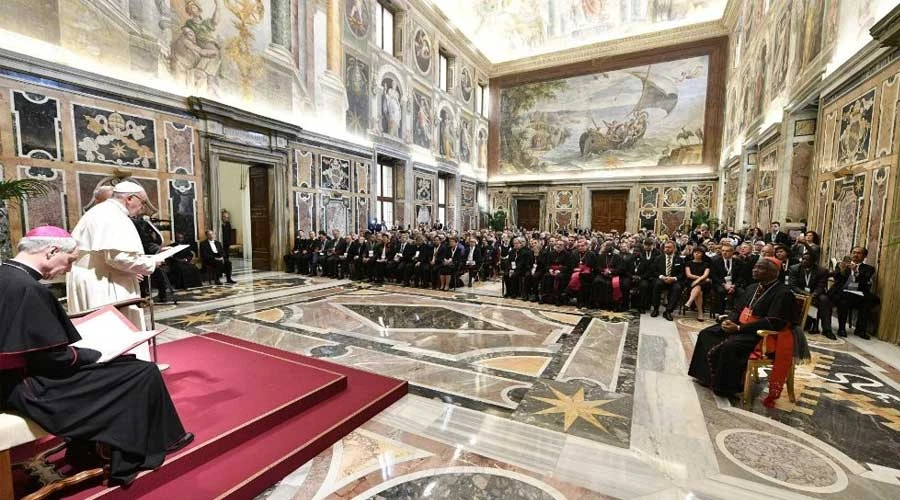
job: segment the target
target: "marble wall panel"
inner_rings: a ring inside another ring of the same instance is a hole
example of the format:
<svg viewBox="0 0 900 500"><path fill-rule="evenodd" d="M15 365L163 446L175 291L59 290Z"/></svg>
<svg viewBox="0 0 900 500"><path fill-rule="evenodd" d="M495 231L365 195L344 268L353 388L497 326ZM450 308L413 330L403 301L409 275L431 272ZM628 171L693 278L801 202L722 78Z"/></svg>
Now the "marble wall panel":
<svg viewBox="0 0 900 500"><path fill-rule="evenodd" d="M173 173L189 175L193 175L194 171L194 128L188 125L174 123L167 120L164 125L166 156L168 172Z"/></svg>
<svg viewBox="0 0 900 500"><path fill-rule="evenodd" d="M315 188L315 180L318 176L314 174L313 170L315 165L313 153L310 151L294 150L294 160L292 164L293 172L293 183L294 187L307 188Z"/></svg>
<svg viewBox="0 0 900 500"><path fill-rule="evenodd" d="M324 190L339 191L350 191L351 179L350 161L342 158L337 158L321 155L321 169L320 173L321 179L320 184Z"/></svg>
<svg viewBox="0 0 900 500"><path fill-rule="evenodd" d="M790 194L788 198L787 216L793 221L798 221L806 218L807 214L808 195L814 152L814 141L805 141L803 142L797 142L792 145L791 173L790 180Z"/></svg>
<svg viewBox="0 0 900 500"><path fill-rule="evenodd" d="M567 189L557 191L554 198L555 200L555 208L559 210L562 209L571 209L575 208L576 202L576 196L575 191Z"/></svg>
<svg viewBox="0 0 900 500"><path fill-rule="evenodd" d="M867 174L852 175L844 178L835 186L831 222L829 253L828 258L835 258L839 259L850 254L850 250L858 240L861 222L863 199L866 175Z"/></svg>
<svg viewBox="0 0 900 500"><path fill-rule="evenodd" d="M196 241L198 233L198 218L197 209L198 203L196 186L195 182L181 179L173 179L168 181L169 201L169 211L172 222L172 232L173 236L179 233L184 235L186 240L191 241Z"/></svg>
<svg viewBox="0 0 900 500"><path fill-rule="evenodd" d="M875 156L877 158L890 155L894 153L894 141L898 118L897 113L900 102L898 95L900 92L900 72L886 79L882 84L879 108L879 124L876 143Z"/></svg>
<svg viewBox="0 0 900 500"><path fill-rule="evenodd" d="M662 210L661 215L661 224L660 231L670 234L679 229L686 223L686 213L682 210Z"/></svg>
<svg viewBox="0 0 900 500"><path fill-rule="evenodd" d="M889 167L881 167L872 173L872 186L869 199L868 233L865 244L869 252L868 261L872 266L873 264L877 270L881 255L881 248L883 240L885 221L885 214L888 198Z"/></svg>
<svg viewBox="0 0 900 500"><path fill-rule="evenodd" d="M666 187L663 192L663 208L671 208L686 207L688 199L687 190L686 186L676 186L672 187Z"/></svg>
<svg viewBox="0 0 900 500"><path fill-rule="evenodd" d="M712 206L713 184L696 184L691 187L691 200L690 204L691 210L696 211L702 210L703 211L709 212Z"/></svg>
<svg viewBox="0 0 900 500"><path fill-rule="evenodd" d="M432 178L423 177L417 175L415 178L415 201L420 202L429 201L433 201L434 197L434 182Z"/></svg>
<svg viewBox="0 0 900 500"><path fill-rule="evenodd" d="M350 229L353 231L360 230L368 227L369 209L369 199L365 197L356 197L356 227Z"/></svg>
<svg viewBox="0 0 900 500"><path fill-rule="evenodd" d="M39 94L16 90L10 90L14 135L17 155L30 158L58 161L62 159L61 122L59 100Z"/></svg>
<svg viewBox="0 0 900 500"><path fill-rule="evenodd" d="M822 152L821 159L819 163L819 171L831 171L837 168L836 163L835 148L837 141L837 122L836 118L838 114L836 110L826 111L824 122L819 124L822 129Z"/></svg>
<svg viewBox="0 0 900 500"><path fill-rule="evenodd" d="M653 231L657 231L657 227L658 213L654 208L649 210L642 210L639 215L640 219L640 228Z"/></svg>
<svg viewBox="0 0 900 500"><path fill-rule="evenodd" d="M646 187L641 187L641 207L656 207L658 202L659 188L657 187Z"/></svg>
<svg viewBox="0 0 900 500"><path fill-rule="evenodd" d="M150 206L144 207L154 216L159 216L160 200L160 195L158 179L145 177L129 177L126 179L137 183L143 187L146 192L149 203Z"/></svg>
<svg viewBox="0 0 900 500"><path fill-rule="evenodd" d="M432 205L417 204L415 210L415 224L422 224L431 225L433 221Z"/></svg>
<svg viewBox="0 0 900 500"><path fill-rule="evenodd" d="M556 230L573 230L574 229L573 211L569 210L562 210L556 212L554 221Z"/></svg>
<svg viewBox="0 0 900 500"><path fill-rule="evenodd" d="M828 207L830 206L829 200L831 199L829 195L832 182L831 180L826 180L821 182L820 182L817 188L816 224L815 226L820 233L826 228L827 214ZM824 236L821 233L820 236Z"/></svg>
<svg viewBox="0 0 900 500"><path fill-rule="evenodd" d="M371 168L369 163L361 162L356 162L354 190L357 193L362 194L366 194L370 192L371 177L370 172Z"/></svg>
<svg viewBox="0 0 900 500"><path fill-rule="evenodd" d="M843 106L841 110L841 116L839 126L839 136L837 165L846 166L861 162L870 158L870 151L876 90L874 88L865 94Z"/></svg>
<svg viewBox="0 0 900 500"><path fill-rule="evenodd" d="M295 231L300 230L306 232L315 230L315 194L307 192L294 192Z"/></svg>
<svg viewBox="0 0 900 500"><path fill-rule="evenodd" d="M772 220L772 197L763 197L758 200L757 205L757 225L761 227L768 226L768 222Z"/></svg>
<svg viewBox="0 0 900 500"><path fill-rule="evenodd" d="M816 131L817 119L803 119L801 120L797 120L794 125L794 136L797 137L806 136L810 136L815 135Z"/></svg>
<svg viewBox="0 0 900 500"><path fill-rule="evenodd" d="M78 104L72 104L73 128L77 152L77 161L95 164L150 169L157 169L156 139L155 122L152 118L124 113L119 111Z"/></svg>
<svg viewBox="0 0 900 500"><path fill-rule="evenodd" d="M326 195L322 195L322 206L323 214L321 230L325 231L329 234L335 229L339 230L341 234L347 234L351 226L352 216L352 208L350 200L346 198L336 198Z"/></svg>
<svg viewBox="0 0 900 500"><path fill-rule="evenodd" d="M82 214L93 206L93 192L100 186L110 184L114 177L106 174L85 172L76 172L77 198L77 205L78 213Z"/></svg>
<svg viewBox="0 0 900 500"><path fill-rule="evenodd" d="M23 225L26 232L32 228L44 225L51 225L69 229L67 212L66 208L67 196L65 173L62 169L56 169L44 167L18 166L19 179L35 179L43 181L50 185L52 189L49 193L41 196L28 197L23 204Z"/></svg>
<svg viewBox="0 0 900 500"><path fill-rule="evenodd" d="M461 208L471 208L475 207L475 195L476 187L474 183L463 182L460 184L461 188Z"/></svg>
<svg viewBox="0 0 900 500"><path fill-rule="evenodd" d="M753 207L755 206L756 194L756 188L757 168L750 168L746 174L746 187L743 220L752 227L754 226L756 222L753 218L755 214Z"/></svg>

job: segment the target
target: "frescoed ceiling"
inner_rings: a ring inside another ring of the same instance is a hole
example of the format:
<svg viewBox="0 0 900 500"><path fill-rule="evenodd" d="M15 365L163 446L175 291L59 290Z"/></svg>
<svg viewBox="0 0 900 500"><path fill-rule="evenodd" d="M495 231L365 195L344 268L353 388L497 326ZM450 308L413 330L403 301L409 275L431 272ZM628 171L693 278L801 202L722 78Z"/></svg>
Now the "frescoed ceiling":
<svg viewBox="0 0 900 500"><path fill-rule="evenodd" d="M492 63L497 63L585 45L720 19L728 0L448 0L430 0L457 26Z"/></svg>

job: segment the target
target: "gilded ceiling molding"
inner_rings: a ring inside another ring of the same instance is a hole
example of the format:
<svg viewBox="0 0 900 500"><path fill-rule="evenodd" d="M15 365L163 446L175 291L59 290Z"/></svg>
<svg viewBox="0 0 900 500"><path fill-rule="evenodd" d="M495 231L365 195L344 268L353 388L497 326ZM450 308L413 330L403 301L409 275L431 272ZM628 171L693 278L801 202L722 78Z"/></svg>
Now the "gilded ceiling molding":
<svg viewBox="0 0 900 500"><path fill-rule="evenodd" d="M586 61L594 59L655 49L670 46L676 42L680 44L728 35L729 33L721 19L712 21L684 26L600 43L494 64L490 73L490 78Z"/></svg>
<svg viewBox="0 0 900 500"><path fill-rule="evenodd" d="M733 31L739 19L743 2L742 0L728 0L722 18L723 23L729 31Z"/></svg>

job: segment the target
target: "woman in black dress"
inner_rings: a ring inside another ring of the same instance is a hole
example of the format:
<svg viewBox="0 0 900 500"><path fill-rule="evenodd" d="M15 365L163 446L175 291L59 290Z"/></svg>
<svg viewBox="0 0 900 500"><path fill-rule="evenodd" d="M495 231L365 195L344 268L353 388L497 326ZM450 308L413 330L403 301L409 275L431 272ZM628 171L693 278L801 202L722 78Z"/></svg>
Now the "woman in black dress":
<svg viewBox="0 0 900 500"><path fill-rule="evenodd" d="M697 315L697 321L704 321L703 314L703 297L710 287L710 264L705 258L705 252L703 248L699 246L693 249L692 254L692 259L685 267L685 273L686 277L690 282L690 294L689 298L685 304L685 307L690 307L692 303L696 305Z"/></svg>
<svg viewBox="0 0 900 500"><path fill-rule="evenodd" d="M452 278L457 275L457 271L463 255L464 251L459 248L458 238L455 236L449 236L447 246L442 246L437 256L438 264L440 267L440 290L449 290Z"/></svg>

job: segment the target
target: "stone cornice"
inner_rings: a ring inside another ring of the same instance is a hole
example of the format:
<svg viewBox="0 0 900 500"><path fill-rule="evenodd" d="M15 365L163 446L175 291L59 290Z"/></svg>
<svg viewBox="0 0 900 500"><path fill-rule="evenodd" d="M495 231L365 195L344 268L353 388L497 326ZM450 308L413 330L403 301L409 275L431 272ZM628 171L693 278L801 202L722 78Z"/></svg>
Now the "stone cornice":
<svg viewBox="0 0 900 500"><path fill-rule="evenodd" d="M574 48L495 64L491 67L490 78L494 77L581 62L593 59L648 50L695 41L729 35L721 19L661 31L633 36Z"/></svg>
<svg viewBox="0 0 900 500"><path fill-rule="evenodd" d="M870 28L870 33L874 39L878 40L883 45L896 47L900 46L900 4L898 4L883 18Z"/></svg>
<svg viewBox="0 0 900 500"><path fill-rule="evenodd" d="M274 131L294 139L298 138L302 131L302 127L250 112L206 98L193 96L187 99L190 110L198 118L236 124L242 128Z"/></svg>

